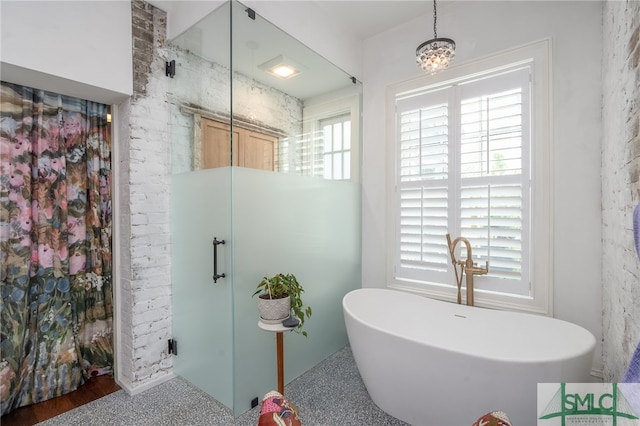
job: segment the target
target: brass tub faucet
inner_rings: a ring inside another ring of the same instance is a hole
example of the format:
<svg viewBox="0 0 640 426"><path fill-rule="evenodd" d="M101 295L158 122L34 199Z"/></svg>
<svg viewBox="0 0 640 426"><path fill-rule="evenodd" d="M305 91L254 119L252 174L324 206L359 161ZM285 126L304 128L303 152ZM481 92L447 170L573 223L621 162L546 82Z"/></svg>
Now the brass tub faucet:
<svg viewBox="0 0 640 426"><path fill-rule="evenodd" d="M474 306L474 275L483 275L488 273L489 267L489 262L487 261L484 269L475 265L472 259L472 251L470 243L468 239L463 237L459 237L452 241L450 236L447 232L446 236L448 243L450 254L455 273L458 292L457 295L457 303L461 305L461 291L463 275L466 273L466 299L467 305ZM467 256L465 261L457 260L455 256L455 248L459 242L463 242L466 247L466 254ZM459 267L460 272L457 271Z"/></svg>

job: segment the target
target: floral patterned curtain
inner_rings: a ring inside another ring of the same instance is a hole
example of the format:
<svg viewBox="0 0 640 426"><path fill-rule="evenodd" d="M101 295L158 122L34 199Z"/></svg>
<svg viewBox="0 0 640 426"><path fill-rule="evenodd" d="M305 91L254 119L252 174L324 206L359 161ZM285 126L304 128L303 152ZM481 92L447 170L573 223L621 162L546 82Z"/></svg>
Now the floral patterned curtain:
<svg viewBox="0 0 640 426"><path fill-rule="evenodd" d="M89 377L111 372L113 363L112 337L111 158L106 105L3 82L0 87L0 269L1 286L0 315L1 322L0 395L2 415L20 406L39 402L73 391Z"/></svg>

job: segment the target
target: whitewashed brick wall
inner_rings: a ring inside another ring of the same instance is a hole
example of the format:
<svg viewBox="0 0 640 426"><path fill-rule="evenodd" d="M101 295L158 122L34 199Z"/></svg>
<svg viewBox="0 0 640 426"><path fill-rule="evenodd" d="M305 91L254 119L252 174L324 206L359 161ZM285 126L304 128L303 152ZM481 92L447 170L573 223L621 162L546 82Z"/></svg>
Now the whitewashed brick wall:
<svg viewBox="0 0 640 426"><path fill-rule="evenodd" d="M119 246L118 270L119 274L119 293L116 301L119 314L118 379L131 392L172 376L172 361L167 348L167 341L171 336L170 196L170 172L171 162L169 126L170 122L167 95L170 82L165 75L166 47L166 13L140 0L132 0L134 75L134 94L130 100L118 108L120 238L116 242Z"/></svg>
<svg viewBox="0 0 640 426"><path fill-rule="evenodd" d="M632 214L635 207L640 201L640 43L640 1L636 0L606 1L603 5L603 137L602 160L603 270L603 345L604 379L608 382L617 382L622 380L634 350L640 341L640 261L635 253L632 229Z"/></svg>

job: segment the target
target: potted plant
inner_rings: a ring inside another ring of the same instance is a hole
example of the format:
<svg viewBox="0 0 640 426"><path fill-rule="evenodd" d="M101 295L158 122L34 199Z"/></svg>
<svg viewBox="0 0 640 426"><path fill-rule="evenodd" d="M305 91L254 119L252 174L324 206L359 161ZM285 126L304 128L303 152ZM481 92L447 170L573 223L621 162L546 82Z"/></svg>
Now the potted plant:
<svg viewBox="0 0 640 426"><path fill-rule="evenodd" d="M279 273L271 277L265 276L259 283L253 296L258 295L258 307L261 319L265 322L274 323L278 323L283 322L292 316L298 319L299 323L290 323L299 332L306 337L308 332L302 330L305 319L309 319L312 313L311 307L305 306L300 295L305 291L296 278L293 274L287 274Z"/></svg>

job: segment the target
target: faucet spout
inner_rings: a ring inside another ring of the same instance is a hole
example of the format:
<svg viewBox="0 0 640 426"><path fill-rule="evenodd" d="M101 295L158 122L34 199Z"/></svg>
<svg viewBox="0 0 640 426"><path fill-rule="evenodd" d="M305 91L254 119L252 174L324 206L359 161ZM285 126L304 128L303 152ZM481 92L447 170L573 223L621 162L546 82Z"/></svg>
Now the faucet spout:
<svg viewBox="0 0 640 426"><path fill-rule="evenodd" d="M467 305L474 306L474 275L483 275L488 273L489 267L489 262L486 260L485 268L479 267L475 265L472 259L472 252L471 245L468 239L464 237L458 237L452 241L451 240L450 234L446 234L452 263L454 267L454 269L458 291L457 296L457 303L461 305L461 291L463 275L466 273L466 299ZM455 247L461 242L465 244L467 257L464 261L456 259L455 254Z"/></svg>

